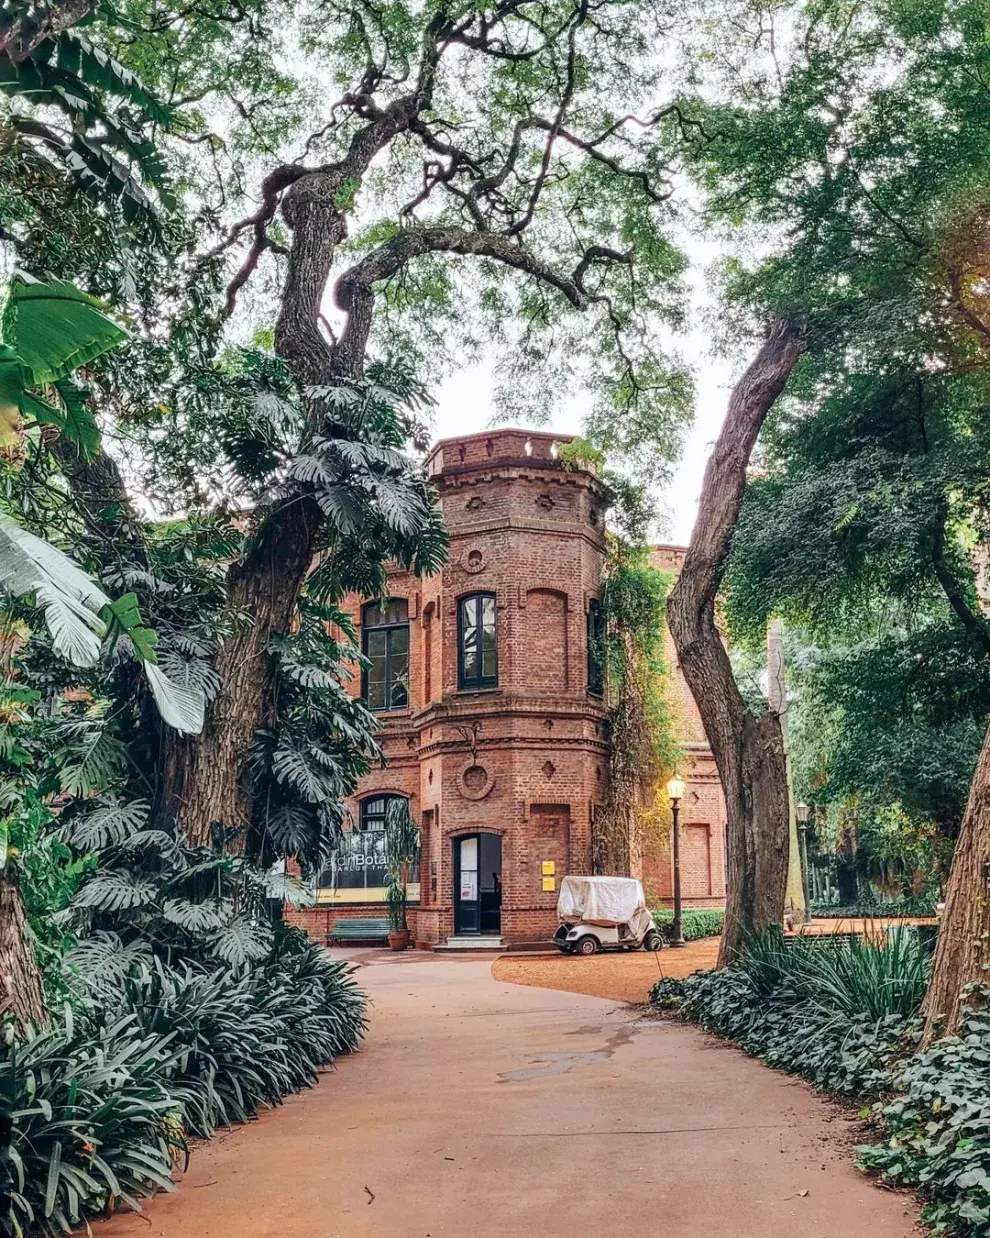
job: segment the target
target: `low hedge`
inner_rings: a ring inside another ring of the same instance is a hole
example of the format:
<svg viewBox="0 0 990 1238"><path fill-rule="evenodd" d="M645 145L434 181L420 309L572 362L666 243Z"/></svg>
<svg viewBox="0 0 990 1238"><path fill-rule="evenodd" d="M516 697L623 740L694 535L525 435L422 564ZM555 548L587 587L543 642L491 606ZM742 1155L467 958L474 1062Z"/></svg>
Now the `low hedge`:
<svg viewBox="0 0 990 1238"><path fill-rule="evenodd" d="M717 909L687 909L682 912L682 929L685 940L690 941L721 935L724 925L725 912ZM655 923L668 940L674 913L668 909L659 909L652 912Z"/></svg>
<svg viewBox="0 0 990 1238"><path fill-rule="evenodd" d="M735 1042L768 1065L803 1076L818 1087L840 1097L866 1102L877 1140L858 1149L858 1165L892 1185L916 1189L924 1201L923 1218L935 1233L950 1238L990 1238L990 1013L977 1008L990 1004L990 989L978 989L958 1036L944 1038L926 1051L918 1051L923 1023L917 1013L903 1009L916 992L919 961L905 941L894 946L845 945L818 946L826 963L848 952L882 954L891 948L903 951L905 975L901 993L892 995L891 1010L882 1015L841 1011L841 996L826 982L836 971L830 964L826 981L815 987L809 962L813 952L799 950L794 975L786 962L745 959L717 972L696 973L682 981L663 979L655 985L650 998L661 1011L673 1012ZM886 972L896 975L900 963Z"/></svg>
<svg viewBox="0 0 990 1238"><path fill-rule="evenodd" d="M851 919L930 917L935 915L936 905L934 900L918 898L889 904L875 904L833 905L821 906L812 904L812 914L814 918Z"/></svg>

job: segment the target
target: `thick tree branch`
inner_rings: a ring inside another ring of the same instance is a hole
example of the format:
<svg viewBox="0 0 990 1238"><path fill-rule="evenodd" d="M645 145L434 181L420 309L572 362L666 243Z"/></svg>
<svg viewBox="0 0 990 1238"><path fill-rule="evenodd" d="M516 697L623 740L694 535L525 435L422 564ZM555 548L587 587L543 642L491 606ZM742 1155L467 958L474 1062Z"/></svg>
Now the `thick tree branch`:
<svg viewBox="0 0 990 1238"><path fill-rule="evenodd" d="M22 63L46 39L78 24L95 7L94 0L42 0L38 3L21 5L21 15L0 14L0 57L6 56L15 65Z"/></svg>
<svg viewBox="0 0 990 1238"><path fill-rule="evenodd" d="M577 309L582 310L601 297L588 291L582 281L591 264L628 264L630 256L599 246L593 246L582 256L573 273L566 274L540 259L508 235L450 227L438 227L405 231L361 259L337 280L334 303L348 314L348 321L339 343L342 356L364 351L370 331L375 285L388 279L417 257L436 252L489 258L527 274L556 289Z"/></svg>

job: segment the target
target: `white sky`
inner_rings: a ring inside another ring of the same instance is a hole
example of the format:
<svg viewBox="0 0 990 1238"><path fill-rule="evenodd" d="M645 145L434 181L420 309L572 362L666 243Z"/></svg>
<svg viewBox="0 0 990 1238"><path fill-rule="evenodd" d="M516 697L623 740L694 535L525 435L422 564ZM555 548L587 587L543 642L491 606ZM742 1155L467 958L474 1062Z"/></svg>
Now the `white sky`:
<svg viewBox="0 0 990 1238"><path fill-rule="evenodd" d="M683 454L674 470L672 486L661 497L667 525L659 530L659 540L685 545L689 541L696 513L705 464L723 420L735 370L723 356L716 356L709 333L703 325L702 314L713 305L705 290L704 268L718 250L696 238L679 238L693 265L688 277L692 285L690 330L674 343L690 367L695 379L695 421L686 433ZM436 439L478 432L493 426L492 394L494 386L491 363L467 366L432 391L438 405L432 410ZM540 425L538 430L570 435L581 434L587 402L578 396L547 425Z"/></svg>
<svg viewBox="0 0 990 1238"><path fill-rule="evenodd" d="M682 351L694 367L696 378L695 420L686 437L684 452L675 470L672 485L663 498L669 526L662 533L662 539L686 545L692 531L706 459L723 420L731 381L731 371L724 360L710 356L699 331L694 333ZM433 412L436 438L447 438L481 431L491 426L493 381L490 367L482 365L468 367L450 378L433 392L439 402ZM582 401L576 400L547 426L540 425L538 430L570 435L581 432L583 417Z"/></svg>

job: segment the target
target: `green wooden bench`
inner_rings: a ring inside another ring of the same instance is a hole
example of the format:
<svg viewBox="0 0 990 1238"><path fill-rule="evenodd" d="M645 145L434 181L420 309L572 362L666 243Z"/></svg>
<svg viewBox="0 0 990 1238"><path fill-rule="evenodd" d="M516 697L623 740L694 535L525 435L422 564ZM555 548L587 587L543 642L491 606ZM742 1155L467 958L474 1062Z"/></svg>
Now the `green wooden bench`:
<svg viewBox="0 0 990 1238"><path fill-rule="evenodd" d="M388 919L384 918L346 918L338 919L333 929L327 933L327 943L349 941L378 941L387 940L389 929Z"/></svg>

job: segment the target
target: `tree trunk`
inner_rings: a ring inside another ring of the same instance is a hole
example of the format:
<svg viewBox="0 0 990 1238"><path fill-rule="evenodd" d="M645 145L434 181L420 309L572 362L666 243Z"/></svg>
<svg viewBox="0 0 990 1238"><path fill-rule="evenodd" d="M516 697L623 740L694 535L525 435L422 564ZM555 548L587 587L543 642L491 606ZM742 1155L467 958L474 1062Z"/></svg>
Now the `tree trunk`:
<svg viewBox="0 0 990 1238"><path fill-rule="evenodd" d="M784 754L788 807L788 868L785 895L785 909L799 924L809 920L809 910L805 905L801 858L797 827L796 807L789 744L788 721L788 700L786 676L786 663L783 645L783 627L780 619L774 619L769 626L767 637L768 675L768 704L779 717Z"/></svg>
<svg viewBox="0 0 990 1238"><path fill-rule="evenodd" d="M32 935L24 903L14 870L9 863L0 874L0 1015L13 1014L19 1027L23 1029L26 1025L43 1026L47 1021L41 973L32 944Z"/></svg>
<svg viewBox="0 0 990 1238"><path fill-rule="evenodd" d="M931 978L922 1008L926 1018L925 1043L929 1043L939 1035L957 1032L961 1019L963 988L978 982L986 985L990 958L990 734L988 730L971 785L960 834L954 852Z"/></svg>
<svg viewBox="0 0 990 1238"><path fill-rule="evenodd" d="M312 563L316 535L323 520L315 501L298 500L268 517L246 558L232 567L228 576L227 617L236 627L225 640L215 662L221 687L209 710L203 732L193 741L191 758L174 772L184 783L180 794L173 785L170 792L180 804L179 815L186 841L192 845L209 845L214 824L245 830L250 822L252 800L249 761L252 740L272 699L272 661L268 648L272 636L289 632L301 588Z"/></svg>
<svg viewBox="0 0 990 1238"><path fill-rule="evenodd" d="M174 795L185 839L194 846L209 843L215 823L244 830L250 823L252 800L249 761L252 739L273 703L273 662L268 650L272 636L289 632L302 586L311 567L324 517L314 499L300 495L273 508L263 519L243 560L231 565L224 619L233 627L215 660L221 686L189 760L181 771L185 785ZM317 172L296 181L283 200L283 214L294 235L276 332L276 349L297 379L312 430L323 430L323 405L307 398L307 387L361 377L367 333L356 330L352 320L337 346L331 348L320 332L319 317L336 247L346 235L346 223L335 203L343 174ZM362 301L360 318L370 328L370 304Z"/></svg>
<svg viewBox="0 0 990 1238"><path fill-rule="evenodd" d="M749 935L781 922L788 866L788 811L785 758L778 714L769 711L757 717L748 710L739 691L715 618L716 604L742 502L749 458L766 416L806 347L802 333L789 323L777 321L759 353L733 390L724 424L706 469L698 514L686 558L668 605L669 623L683 673L695 699L720 774L727 808L727 899L725 927L718 959L719 967L731 961Z"/></svg>

